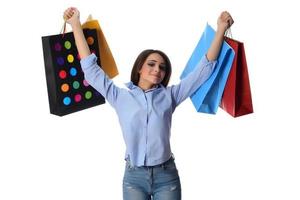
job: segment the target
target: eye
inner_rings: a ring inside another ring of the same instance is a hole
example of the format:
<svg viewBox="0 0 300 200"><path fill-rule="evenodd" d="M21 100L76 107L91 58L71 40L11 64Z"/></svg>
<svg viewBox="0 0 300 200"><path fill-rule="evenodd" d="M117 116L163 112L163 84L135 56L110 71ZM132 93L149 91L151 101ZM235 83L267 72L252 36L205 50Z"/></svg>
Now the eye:
<svg viewBox="0 0 300 200"><path fill-rule="evenodd" d="M151 67L154 67L155 65L155 63L149 63L147 64Z"/></svg>
<svg viewBox="0 0 300 200"><path fill-rule="evenodd" d="M158 66L160 67L160 70L165 71L166 71L166 67L167 66L163 65Z"/></svg>

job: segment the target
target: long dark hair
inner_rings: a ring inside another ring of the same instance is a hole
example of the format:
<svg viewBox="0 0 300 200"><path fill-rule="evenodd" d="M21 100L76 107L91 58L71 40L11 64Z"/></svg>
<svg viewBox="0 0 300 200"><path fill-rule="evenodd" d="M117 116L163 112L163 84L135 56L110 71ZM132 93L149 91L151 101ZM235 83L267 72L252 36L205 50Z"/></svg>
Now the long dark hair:
<svg viewBox="0 0 300 200"><path fill-rule="evenodd" d="M140 77L139 71L140 71L144 63L149 55L153 53L158 53L164 60L166 66L165 75L164 79L162 80L161 84L165 87L167 86L170 79L171 74L172 70L171 67L171 63L167 55L163 52L159 50L148 49L143 51L142 51L137 58L133 66L131 74L131 80L134 85L138 85L138 84Z"/></svg>

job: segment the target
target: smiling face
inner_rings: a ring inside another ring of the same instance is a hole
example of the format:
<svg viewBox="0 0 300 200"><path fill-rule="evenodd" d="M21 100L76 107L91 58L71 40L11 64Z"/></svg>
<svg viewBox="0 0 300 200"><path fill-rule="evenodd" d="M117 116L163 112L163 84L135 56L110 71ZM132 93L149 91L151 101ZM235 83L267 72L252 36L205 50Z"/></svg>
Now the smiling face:
<svg viewBox="0 0 300 200"><path fill-rule="evenodd" d="M146 49L140 53L136 59L132 68L131 75L131 81L134 85L138 86L144 90L150 89L151 88L158 84L160 84L165 87L168 85L172 71L171 63L167 55L163 52L159 50L150 49ZM154 71L154 76L156 77L153 77L153 69ZM140 76L142 76L142 78L140 81Z"/></svg>
<svg viewBox="0 0 300 200"><path fill-rule="evenodd" d="M144 90L150 89L161 83L164 78L166 74L166 64L163 58L160 54L156 53L151 53L147 58L143 64L139 72L140 78L138 84L138 86Z"/></svg>

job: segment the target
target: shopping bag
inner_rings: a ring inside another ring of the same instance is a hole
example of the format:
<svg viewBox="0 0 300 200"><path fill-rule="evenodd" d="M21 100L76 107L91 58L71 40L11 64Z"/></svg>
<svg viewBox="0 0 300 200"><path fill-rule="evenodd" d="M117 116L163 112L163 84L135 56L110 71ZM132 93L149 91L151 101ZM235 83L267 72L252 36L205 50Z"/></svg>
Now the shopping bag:
<svg viewBox="0 0 300 200"><path fill-rule="evenodd" d="M84 75L81 69L80 58L75 43L74 37L72 32L66 33L57 35L43 36L42 41L45 68L45 72L47 85L50 113L61 116L81 110L94 106L105 103L105 100L102 95L89 85L84 78ZM99 58L99 52L97 35L97 31L94 29L83 29L84 33L90 49ZM102 59L98 59L98 65L100 66L100 60Z"/></svg>
<svg viewBox="0 0 300 200"><path fill-rule="evenodd" d="M217 59L217 63L213 72L206 82L203 83L190 97L194 106L198 112L213 114L216 113L220 103L222 95L229 72L231 68L234 56L234 52L232 48L224 41L221 48L219 55ZM182 79L194 69L197 65L202 57L202 56L206 54L214 38L215 32L211 26L207 24L205 29L196 47L187 63L186 67L182 73L180 78Z"/></svg>
<svg viewBox="0 0 300 200"><path fill-rule="evenodd" d="M232 67L228 77L220 105L221 108L234 117L236 117L248 114L253 113L253 108L252 101L250 84L248 72L247 65L246 57L243 43L226 37L225 40L235 51L235 55Z"/></svg>
<svg viewBox="0 0 300 200"><path fill-rule="evenodd" d="M107 75L111 78L112 78L119 74L118 73L117 65L116 64L112 53L109 47L103 32L99 24L98 20L93 20L91 15L90 15L85 23L82 24L82 28L97 29L98 43L100 53L101 67Z"/></svg>

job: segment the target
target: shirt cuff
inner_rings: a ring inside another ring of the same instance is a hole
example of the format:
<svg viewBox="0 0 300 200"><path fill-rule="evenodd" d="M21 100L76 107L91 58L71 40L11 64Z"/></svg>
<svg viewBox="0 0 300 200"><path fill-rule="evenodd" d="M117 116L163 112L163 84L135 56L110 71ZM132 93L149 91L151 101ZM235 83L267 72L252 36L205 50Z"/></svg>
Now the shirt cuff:
<svg viewBox="0 0 300 200"><path fill-rule="evenodd" d="M93 53L88 56L80 60L81 67L84 69L87 68L92 65L96 63L97 62L97 58L95 54Z"/></svg>
<svg viewBox="0 0 300 200"><path fill-rule="evenodd" d="M206 53L204 57L203 55L204 58L203 58L206 64L207 63L213 63L217 61L217 59L210 61L208 60L207 55Z"/></svg>
<svg viewBox="0 0 300 200"><path fill-rule="evenodd" d="M204 59L202 61L205 66L209 66L213 69L216 65L217 63L217 59L210 61L208 59L206 54L205 54L202 59Z"/></svg>

